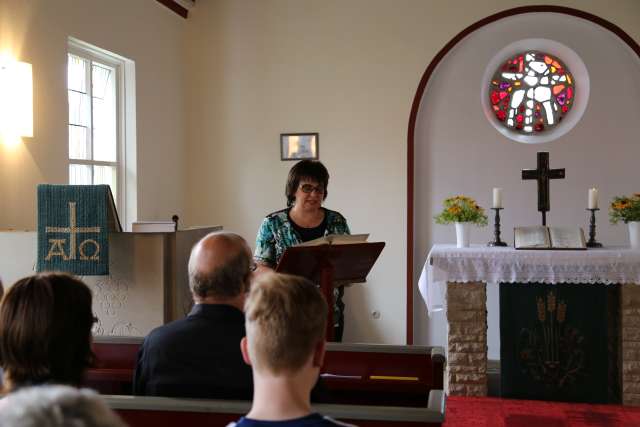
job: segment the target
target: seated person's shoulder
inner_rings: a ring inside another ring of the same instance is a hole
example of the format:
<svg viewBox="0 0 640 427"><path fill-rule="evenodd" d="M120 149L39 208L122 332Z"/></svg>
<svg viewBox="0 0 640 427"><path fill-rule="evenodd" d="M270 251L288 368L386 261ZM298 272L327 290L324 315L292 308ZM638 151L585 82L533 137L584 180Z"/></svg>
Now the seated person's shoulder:
<svg viewBox="0 0 640 427"><path fill-rule="evenodd" d="M159 326L150 331L143 341L143 346L148 348L150 346L163 345L168 341L170 342L183 336L184 329L189 328L189 325L186 318L182 319L178 319L164 325Z"/></svg>
<svg viewBox="0 0 640 427"><path fill-rule="evenodd" d="M304 417L296 419L279 421L266 421L251 419L243 417L237 422L233 422L227 425L227 427L263 427L267 426L276 427L295 427L299 426L312 427L329 427L333 426L344 427L357 427L357 426L339 421L327 416L316 413L314 413Z"/></svg>
<svg viewBox="0 0 640 427"><path fill-rule="evenodd" d="M334 419L328 416L322 416L321 415L323 424L317 424L320 426L332 426L353 427L358 427L352 424L342 422Z"/></svg>
<svg viewBox="0 0 640 427"><path fill-rule="evenodd" d="M161 336L174 330L178 330L185 326L187 317L182 319L178 319L157 327L153 329L149 332L148 337L156 337Z"/></svg>

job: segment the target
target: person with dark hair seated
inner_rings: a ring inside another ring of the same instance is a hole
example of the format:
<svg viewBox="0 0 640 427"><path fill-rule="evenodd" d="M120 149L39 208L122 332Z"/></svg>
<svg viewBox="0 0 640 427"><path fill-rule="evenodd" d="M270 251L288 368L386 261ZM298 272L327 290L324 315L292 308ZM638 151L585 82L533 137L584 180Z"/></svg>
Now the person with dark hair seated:
<svg viewBox="0 0 640 427"><path fill-rule="evenodd" d="M0 306L0 365L4 371L4 392L11 392L22 387L41 384L63 384L77 386L81 384L86 368L91 364L93 357L91 349L91 329L95 319L92 313L92 291L81 281L67 274L50 273L31 276L17 281L7 292Z"/></svg>
<svg viewBox="0 0 640 427"><path fill-rule="evenodd" d="M286 248L331 234L351 234L346 219L338 212L324 208L322 205L328 194L329 172L321 162L313 160L302 160L295 164L289 171L285 192L287 203L287 208L270 214L263 220L257 235L254 259L261 270L275 269ZM341 341L344 329L344 305L342 298L344 291L344 287L340 286L334 289L334 336L336 341Z"/></svg>

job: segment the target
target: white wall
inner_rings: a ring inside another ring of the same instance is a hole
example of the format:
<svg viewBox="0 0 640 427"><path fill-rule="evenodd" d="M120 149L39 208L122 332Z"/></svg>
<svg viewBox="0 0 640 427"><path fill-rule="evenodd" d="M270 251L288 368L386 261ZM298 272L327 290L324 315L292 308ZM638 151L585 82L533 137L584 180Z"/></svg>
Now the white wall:
<svg viewBox="0 0 640 427"><path fill-rule="evenodd" d="M347 341L401 343L405 340L406 262L406 166L407 126L412 101L422 73L436 53L463 28L494 12L536 1L355 0L199 0L186 21L153 0L0 0L0 48L9 48L21 60L34 64L34 138L11 150L0 145L0 228L31 228L35 227L35 184L67 182L66 42L70 35L136 61L139 210L140 219L165 219L177 212L186 224L221 224L253 240L262 216L284 206L284 180L291 163L279 161L278 136L283 131L320 131L320 156L332 173L327 206L345 213L354 232L372 232L372 239L388 243L366 286L358 285L347 291ZM557 2L602 16L623 28L632 37L640 41L640 3L634 0L572 0ZM552 165L565 166L578 154L552 152ZM533 167L532 153L521 167ZM371 319L373 309L381 312L379 320ZM506 192L507 201L515 197Z"/></svg>
<svg viewBox="0 0 640 427"><path fill-rule="evenodd" d="M226 228L236 230L252 242L263 215L285 206L284 183L291 163L279 161L278 138L281 132L312 131L320 132L320 157L332 173L326 206L342 211L354 232L371 232L371 239L388 242L366 286L357 285L346 292L347 313L345 340L396 343L405 342L407 180L406 175L407 126L412 102L422 74L433 57L455 35L469 25L493 13L520 5L540 2L501 0L491 2L430 0L336 0L314 1L284 0L212 0L199 2L188 18L188 64L190 79L187 89L188 181L188 222L195 224L223 224ZM640 39L640 4L636 1L556 1L599 15L623 27L636 41ZM552 164L566 165L566 158L552 153ZM371 318L373 309L382 313L378 321ZM533 167L532 161L527 158L523 167Z"/></svg>
<svg viewBox="0 0 640 427"><path fill-rule="evenodd" d="M34 94L34 137L13 148L0 145L0 193L3 199L0 214L0 228L34 229L36 221L36 184L41 183L68 183L67 154L67 130L68 114L66 85L67 37L72 36L123 56L135 61L137 79L138 217L142 219L169 219L173 213L182 214L184 202L184 140L185 136L184 121L184 29L187 22L154 0L0 0L0 50L7 50L19 59L33 64Z"/></svg>
<svg viewBox="0 0 640 427"><path fill-rule="evenodd" d="M598 214L598 239L607 245L628 245L628 233L625 224L614 226L608 223L607 208L613 196L638 192L640 147L638 143L640 104L640 58L614 34L588 21L567 15L547 13L520 15L498 21L471 34L457 45L440 64L429 83L421 104L416 127L415 268L418 276L426 252L432 243L455 242L453 226L436 226L431 217L441 209L442 200L450 195L466 194L476 198L481 206L491 207L492 187L502 187L504 209L501 213L503 240L513 243L513 226L540 224L541 219L537 209L537 187L534 181L521 181L521 169L536 168L536 151L549 151L551 168L566 168L566 179L550 181L551 212L546 216L548 225L579 225L588 233L587 189L598 187L602 210ZM589 103L583 117L571 131L553 142L541 144L521 144L505 138L488 123L480 107L482 78L487 63L499 50L513 41L534 37L555 40L573 49L585 63L591 82ZM429 323L417 321L425 313L422 304L417 304L416 318L419 341L429 343L444 342L445 317L437 313ZM499 334L495 323L489 327L489 358L499 359ZM486 243L493 238L493 226L473 230L472 243ZM498 308L497 287L491 285L489 311L497 319Z"/></svg>

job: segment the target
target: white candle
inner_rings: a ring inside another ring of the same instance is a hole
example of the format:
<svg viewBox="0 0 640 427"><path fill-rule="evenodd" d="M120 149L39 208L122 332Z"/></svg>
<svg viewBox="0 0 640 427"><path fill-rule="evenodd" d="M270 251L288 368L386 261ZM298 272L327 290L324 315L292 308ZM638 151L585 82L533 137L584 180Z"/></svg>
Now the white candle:
<svg viewBox="0 0 640 427"><path fill-rule="evenodd" d="M502 188L493 188L493 208L502 208Z"/></svg>
<svg viewBox="0 0 640 427"><path fill-rule="evenodd" d="M596 188L590 188L588 192L588 209L597 209L598 207L598 189Z"/></svg>

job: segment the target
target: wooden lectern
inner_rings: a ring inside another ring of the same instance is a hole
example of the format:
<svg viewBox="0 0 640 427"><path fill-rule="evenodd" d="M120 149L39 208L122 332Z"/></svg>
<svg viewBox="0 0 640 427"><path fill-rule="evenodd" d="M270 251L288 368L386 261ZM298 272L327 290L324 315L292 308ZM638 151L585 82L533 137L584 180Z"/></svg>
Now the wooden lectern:
<svg viewBox="0 0 640 427"><path fill-rule="evenodd" d="M371 243L333 244L326 244L315 246L294 246L286 249L276 268L276 272L298 275L319 283L329 309L328 311L326 337L328 341L333 341L333 289L336 283L355 283L364 282L368 274L385 246L385 242L375 242Z"/></svg>

